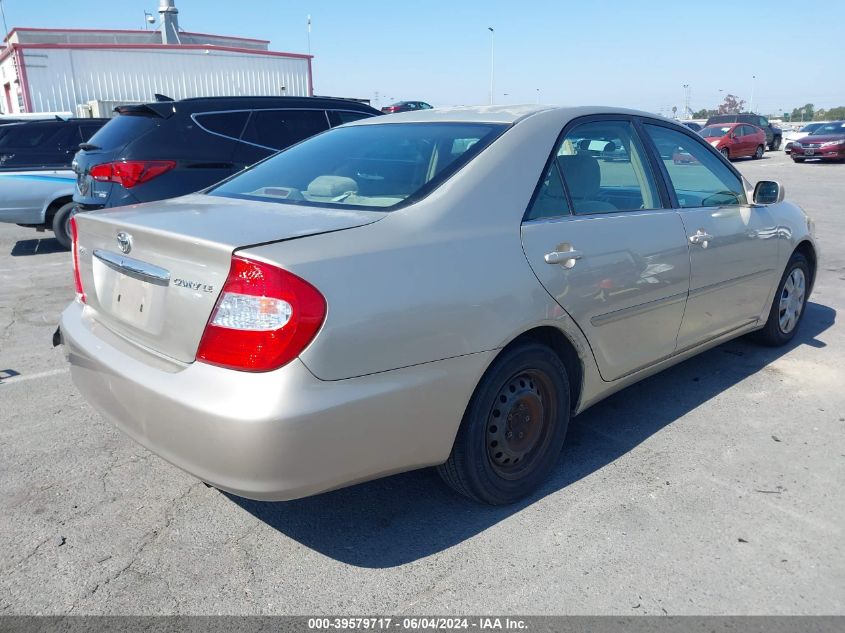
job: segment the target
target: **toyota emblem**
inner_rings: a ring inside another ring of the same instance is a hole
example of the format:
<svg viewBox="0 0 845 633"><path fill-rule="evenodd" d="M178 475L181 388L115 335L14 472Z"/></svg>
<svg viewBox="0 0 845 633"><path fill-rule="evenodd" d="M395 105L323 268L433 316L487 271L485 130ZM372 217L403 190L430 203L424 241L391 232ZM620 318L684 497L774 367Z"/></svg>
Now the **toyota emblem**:
<svg viewBox="0 0 845 633"><path fill-rule="evenodd" d="M131 251L132 247L132 236L125 232L119 232L117 235L117 242L120 249L122 253L127 254Z"/></svg>

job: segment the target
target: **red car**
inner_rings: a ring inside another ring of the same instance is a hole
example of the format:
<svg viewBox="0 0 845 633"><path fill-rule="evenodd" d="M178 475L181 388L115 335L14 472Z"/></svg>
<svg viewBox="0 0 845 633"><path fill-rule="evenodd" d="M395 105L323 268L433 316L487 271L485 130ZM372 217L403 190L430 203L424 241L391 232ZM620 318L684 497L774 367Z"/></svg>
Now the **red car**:
<svg viewBox="0 0 845 633"><path fill-rule="evenodd" d="M845 121L837 121L826 123L815 130L811 134L792 143L791 152L793 161L798 162L816 158L823 160L845 160Z"/></svg>
<svg viewBox="0 0 845 633"><path fill-rule="evenodd" d="M762 129L747 123L727 123L723 124L713 124L705 127L698 133L729 160L745 156L757 159L762 158L765 151L766 141L766 135Z"/></svg>

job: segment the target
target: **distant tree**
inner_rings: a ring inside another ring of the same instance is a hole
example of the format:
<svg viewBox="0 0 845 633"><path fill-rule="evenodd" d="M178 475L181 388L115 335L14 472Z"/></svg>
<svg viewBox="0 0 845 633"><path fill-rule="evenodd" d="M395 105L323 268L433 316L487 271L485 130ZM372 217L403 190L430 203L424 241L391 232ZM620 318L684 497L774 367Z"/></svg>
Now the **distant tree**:
<svg viewBox="0 0 845 633"><path fill-rule="evenodd" d="M716 109L709 109L704 108L692 113L692 119L707 119L719 113Z"/></svg>
<svg viewBox="0 0 845 633"><path fill-rule="evenodd" d="M813 119L818 121L822 121L827 119L828 115L826 110L822 108L821 108L816 111L815 111Z"/></svg>
<svg viewBox="0 0 845 633"><path fill-rule="evenodd" d="M812 120L815 110L814 105L810 103L800 107L794 108L791 114L790 118L792 121L796 121L806 120L804 121Z"/></svg>
<svg viewBox="0 0 845 633"><path fill-rule="evenodd" d="M845 106L840 106L824 111L820 110L819 112L824 114L824 118L827 120L845 120Z"/></svg>
<svg viewBox="0 0 845 633"><path fill-rule="evenodd" d="M736 96L731 94L727 94L723 102L718 108L718 114L737 114L742 112L745 105L745 101L740 99Z"/></svg>

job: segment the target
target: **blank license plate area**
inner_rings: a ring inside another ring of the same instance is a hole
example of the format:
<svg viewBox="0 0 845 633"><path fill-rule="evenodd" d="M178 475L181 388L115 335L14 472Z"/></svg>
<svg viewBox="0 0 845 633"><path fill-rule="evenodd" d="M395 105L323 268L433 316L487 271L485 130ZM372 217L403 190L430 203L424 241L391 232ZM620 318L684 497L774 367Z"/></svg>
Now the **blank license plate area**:
<svg viewBox="0 0 845 633"><path fill-rule="evenodd" d="M166 308L167 286L155 284L131 277L116 270L95 258L93 262L93 272L97 301L105 312L121 321L146 332L156 334L161 332Z"/></svg>

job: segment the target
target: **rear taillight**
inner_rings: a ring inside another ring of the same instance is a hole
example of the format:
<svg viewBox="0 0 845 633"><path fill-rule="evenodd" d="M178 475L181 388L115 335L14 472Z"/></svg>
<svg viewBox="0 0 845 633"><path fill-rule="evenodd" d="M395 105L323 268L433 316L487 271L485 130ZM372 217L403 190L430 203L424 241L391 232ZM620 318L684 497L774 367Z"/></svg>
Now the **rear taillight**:
<svg viewBox="0 0 845 633"><path fill-rule="evenodd" d="M233 369L259 372L277 369L297 357L313 339L325 319L327 302L318 290L296 275L272 265L233 255L229 274L199 344L197 360Z"/></svg>
<svg viewBox="0 0 845 633"><path fill-rule="evenodd" d="M69 222L69 226L72 242L72 255L73 273L75 286L76 298L82 303L86 303L86 297L83 289L79 265L78 242L78 231L75 217L72 217Z"/></svg>
<svg viewBox="0 0 845 633"><path fill-rule="evenodd" d="M92 179L103 182L115 182L128 189L148 181L176 167L176 161L170 160L137 160L135 161L120 161L100 164L92 167L89 172Z"/></svg>

